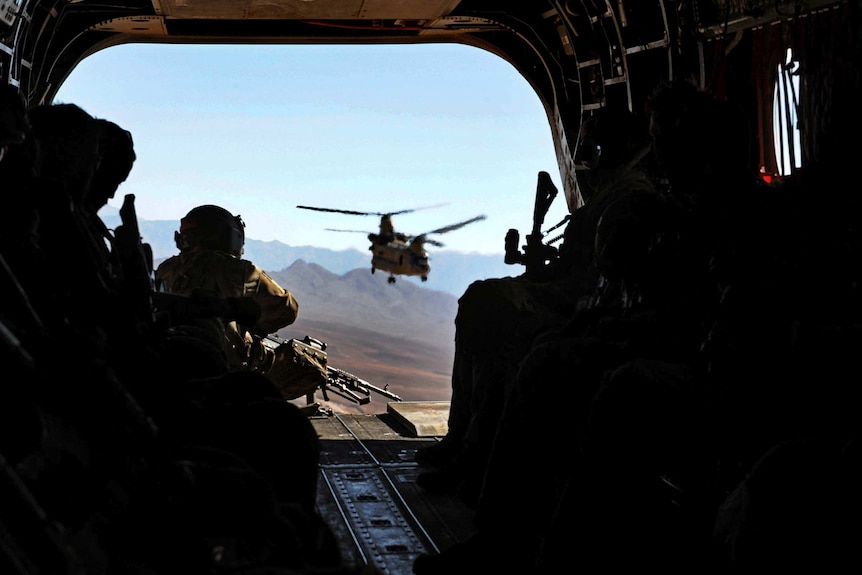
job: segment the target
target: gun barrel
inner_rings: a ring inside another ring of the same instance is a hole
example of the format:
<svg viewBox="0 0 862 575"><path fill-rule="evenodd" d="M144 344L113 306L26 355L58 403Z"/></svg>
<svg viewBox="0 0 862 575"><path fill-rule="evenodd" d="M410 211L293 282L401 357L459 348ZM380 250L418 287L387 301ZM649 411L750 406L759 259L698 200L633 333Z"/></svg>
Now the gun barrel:
<svg viewBox="0 0 862 575"><path fill-rule="evenodd" d="M345 383L351 390L360 392L368 396L371 391L395 401L402 401L399 396L385 389L379 388L356 376L338 368L327 366L332 379Z"/></svg>
<svg viewBox="0 0 862 575"><path fill-rule="evenodd" d="M370 401L370 397L362 396L355 393L351 390L344 387L340 384L328 384L325 388L321 388L321 390L325 389L334 393L352 402L362 405L368 404Z"/></svg>
<svg viewBox="0 0 862 575"><path fill-rule="evenodd" d="M389 391L384 388L382 389L366 383L366 384L370 390L375 392L386 397L395 401L402 401L402 399L397 395Z"/></svg>

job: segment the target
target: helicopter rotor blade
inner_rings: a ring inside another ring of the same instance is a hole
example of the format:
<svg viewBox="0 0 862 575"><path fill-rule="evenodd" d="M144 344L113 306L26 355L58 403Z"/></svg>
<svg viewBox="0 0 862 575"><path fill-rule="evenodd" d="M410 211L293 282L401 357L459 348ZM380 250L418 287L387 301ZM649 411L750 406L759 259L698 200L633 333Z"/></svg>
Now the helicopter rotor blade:
<svg viewBox="0 0 862 575"><path fill-rule="evenodd" d="M440 241L425 237L423 240L423 242L434 246L439 248L440 247L444 247L444 244Z"/></svg>
<svg viewBox="0 0 862 575"><path fill-rule="evenodd" d="M372 232L361 230L338 229L330 228L325 228L326 231L344 232L359 233L367 234L372 233Z"/></svg>
<svg viewBox="0 0 862 575"><path fill-rule="evenodd" d="M433 205L390 212L366 212L351 210L310 206L300 205L295 206L300 209L304 209L318 211L334 213L341 213L353 215L374 216L390 216L408 213L416 211L440 207L448 204L442 203Z"/></svg>
<svg viewBox="0 0 862 575"><path fill-rule="evenodd" d="M445 203L441 203L439 204L425 206L417 208L403 210L391 212L384 214L376 214L382 216L386 215L390 216L402 214L409 213L422 210L435 208L444 206L449 204Z"/></svg>
<svg viewBox="0 0 862 575"><path fill-rule="evenodd" d="M350 210L327 208L308 206L298 205L297 208L317 211L330 212L342 213L354 215L382 215L370 212L362 212Z"/></svg>
<svg viewBox="0 0 862 575"><path fill-rule="evenodd" d="M421 234L416 236L408 236L408 240L413 244L424 246L424 244L428 244L432 245L436 247L442 247L445 245L443 243L437 240L429 238L426 234Z"/></svg>
<svg viewBox="0 0 862 575"><path fill-rule="evenodd" d="M459 223L446 226L425 233L428 234L441 234L456 230L469 224L486 219L487 216L483 215L480 215L475 217Z"/></svg>

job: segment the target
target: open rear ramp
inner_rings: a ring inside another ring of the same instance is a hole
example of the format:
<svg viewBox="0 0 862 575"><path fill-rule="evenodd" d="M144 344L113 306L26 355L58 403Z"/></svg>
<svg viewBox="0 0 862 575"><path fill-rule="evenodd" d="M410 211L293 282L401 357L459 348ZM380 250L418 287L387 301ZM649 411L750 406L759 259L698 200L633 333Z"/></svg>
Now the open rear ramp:
<svg viewBox="0 0 862 575"><path fill-rule="evenodd" d="M407 428L407 432L418 438L438 437L444 437L448 430L448 420L450 401L413 401L407 402L388 403L387 412Z"/></svg>
<svg viewBox="0 0 862 575"><path fill-rule="evenodd" d="M445 425L439 428L439 421L445 421L448 414L448 402L414 402L420 404L397 410L392 409L396 404L390 404L387 413L354 415L340 414L314 416L310 419L320 438L322 447L317 507L340 541L345 564L351 566L372 565L385 574L411 575L413 562L419 554L439 551L470 535L473 527L473 512L454 496L430 494L415 486L415 479L422 470L414 461L415 452L420 447L434 443L445 433ZM433 421L442 435L427 435Z"/></svg>

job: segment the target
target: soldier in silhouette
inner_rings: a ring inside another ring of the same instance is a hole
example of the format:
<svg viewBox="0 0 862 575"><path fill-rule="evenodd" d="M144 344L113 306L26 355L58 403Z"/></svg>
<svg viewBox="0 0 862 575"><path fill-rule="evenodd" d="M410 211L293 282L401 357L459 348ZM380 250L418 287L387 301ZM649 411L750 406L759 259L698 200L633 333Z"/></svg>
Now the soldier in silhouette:
<svg viewBox="0 0 862 575"><path fill-rule="evenodd" d="M511 393L521 364L537 337L555 333L595 296L600 275L594 257L594 235L602 209L620 189L639 186L651 190L651 182L631 168L644 158L649 150L646 126L628 110L604 109L584 123L582 140L588 142L578 159L590 168L583 192L588 199L584 207L575 211L568 222L558 257L539 275L529 273L516 277L477 281L470 285L460 299L456 321L456 339L448 433L439 443L419 450L416 457L419 464L434 468L419 475L416 483L429 491L459 493L468 504L474 504L507 399ZM631 179L623 183L620 173Z"/></svg>

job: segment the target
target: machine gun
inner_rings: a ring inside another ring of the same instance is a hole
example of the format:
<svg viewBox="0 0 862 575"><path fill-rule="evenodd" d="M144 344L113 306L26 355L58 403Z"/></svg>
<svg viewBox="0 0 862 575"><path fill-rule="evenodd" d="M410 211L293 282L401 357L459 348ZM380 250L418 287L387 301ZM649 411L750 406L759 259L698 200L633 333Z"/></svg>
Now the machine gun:
<svg viewBox="0 0 862 575"><path fill-rule="evenodd" d="M298 359L297 364L307 364L320 367L325 367L326 372L325 381L320 381L312 391L306 393L307 403L313 403L313 393L319 390L324 400L329 401L329 391L359 405L369 404L371 391L394 401L402 401L400 397L388 390L388 384L383 388L377 387L362 379L344 370L328 365L328 356L326 352L326 343L306 335L302 340L294 339L286 340L271 334L263 338L263 344L278 355L278 350L290 350Z"/></svg>
<svg viewBox="0 0 862 575"><path fill-rule="evenodd" d="M329 401L329 391L361 406L369 403L371 391L394 401L402 401L399 396L389 391L387 386L380 388L344 370L329 366L325 342L307 335L302 339L283 339L271 333L258 339L267 352L248 367L265 375L276 385L288 400L305 396L310 404L314 402L313 396L319 389L325 401ZM252 324L256 321L260 310L251 298L239 297L221 298L204 291L195 291L190 296L157 292L151 294L156 315L162 324L179 325L197 318L218 318Z"/></svg>
<svg viewBox="0 0 862 575"><path fill-rule="evenodd" d="M558 192L547 172L539 171L533 217L533 225L531 233L527 235L527 243L521 247L523 253L519 249L520 235L517 229L509 229L505 238L505 250L504 263L509 264L524 264L526 268L526 274L536 279L543 279L546 274L547 264L556 260L559 251L548 243L543 243L544 233L540 230L545 217ZM562 223L550 229L559 227Z"/></svg>
<svg viewBox="0 0 862 575"><path fill-rule="evenodd" d="M328 402L327 391L331 391L349 400L362 405L366 404L370 402L370 392L374 392L395 401L401 401L400 397L392 392L388 391L388 384L382 388L377 387L362 379L350 373L338 368L327 366L328 380L326 386L321 387L321 394Z"/></svg>

